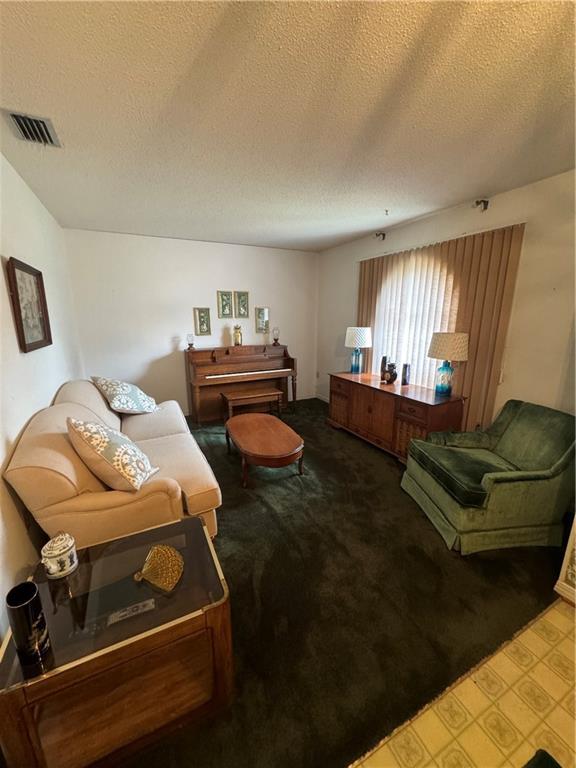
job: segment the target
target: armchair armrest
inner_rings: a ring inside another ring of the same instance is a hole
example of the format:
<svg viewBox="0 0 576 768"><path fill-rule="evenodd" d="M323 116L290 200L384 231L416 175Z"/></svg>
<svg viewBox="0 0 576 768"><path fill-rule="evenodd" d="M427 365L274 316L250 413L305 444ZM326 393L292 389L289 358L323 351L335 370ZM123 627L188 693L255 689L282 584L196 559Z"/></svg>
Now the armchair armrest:
<svg viewBox="0 0 576 768"><path fill-rule="evenodd" d="M517 482L521 482L543 480L547 480L559 473L553 471L553 467L545 470L521 471L512 471L494 472L485 474L482 479L482 487L489 493L496 484Z"/></svg>
<svg viewBox="0 0 576 768"><path fill-rule="evenodd" d="M512 482L523 482L543 480L547 480L556 477L569 467L572 461L572 473L573 471L573 462L574 446L571 446L555 464L548 468L540 470L526 470L508 471L488 473L483 476L482 481L482 486L489 492L497 484Z"/></svg>
<svg viewBox="0 0 576 768"><path fill-rule="evenodd" d="M450 432L433 432L428 435L427 441L438 445L442 445L450 447L471 448L482 448L490 450L494 447L495 441L491 435L485 432L480 431L466 432Z"/></svg>

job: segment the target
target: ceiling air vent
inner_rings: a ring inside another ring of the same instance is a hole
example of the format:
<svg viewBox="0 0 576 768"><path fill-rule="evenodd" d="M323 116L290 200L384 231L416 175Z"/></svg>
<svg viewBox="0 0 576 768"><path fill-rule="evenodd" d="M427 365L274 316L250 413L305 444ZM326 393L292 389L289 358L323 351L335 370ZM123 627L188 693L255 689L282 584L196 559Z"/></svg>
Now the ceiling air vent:
<svg viewBox="0 0 576 768"><path fill-rule="evenodd" d="M35 117L19 113L7 112L9 118L18 138L28 142L52 146L60 146L60 143L50 119Z"/></svg>

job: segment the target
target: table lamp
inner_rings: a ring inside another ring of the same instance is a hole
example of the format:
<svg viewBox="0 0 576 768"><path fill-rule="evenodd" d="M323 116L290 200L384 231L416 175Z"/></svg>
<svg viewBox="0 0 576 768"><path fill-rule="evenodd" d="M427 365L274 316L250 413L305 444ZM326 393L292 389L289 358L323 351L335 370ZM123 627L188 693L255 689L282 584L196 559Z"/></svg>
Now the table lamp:
<svg viewBox="0 0 576 768"><path fill-rule="evenodd" d="M348 327L345 340L345 347L353 349L351 357L351 373L362 373L362 348L369 348L372 346L371 327Z"/></svg>
<svg viewBox="0 0 576 768"><path fill-rule="evenodd" d="M438 369L437 373L435 391L437 395L449 397L452 391L452 378L455 371L450 362L462 362L468 360L468 334L459 332L434 332L430 344L427 357L444 360L442 364Z"/></svg>

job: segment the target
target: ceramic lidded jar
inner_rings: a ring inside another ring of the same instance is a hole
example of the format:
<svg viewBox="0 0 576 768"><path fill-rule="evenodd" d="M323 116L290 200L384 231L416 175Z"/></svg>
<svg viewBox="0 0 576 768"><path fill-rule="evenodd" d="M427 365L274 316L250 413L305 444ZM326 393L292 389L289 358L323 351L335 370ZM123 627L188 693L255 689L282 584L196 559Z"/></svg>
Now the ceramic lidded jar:
<svg viewBox="0 0 576 768"><path fill-rule="evenodd" d="M73 572L78 567L78 561L74 539L69 533L61 532L47 542L42 548L41 553L42 563L46 571L47 577L51 579L63 578Z"/></svg>

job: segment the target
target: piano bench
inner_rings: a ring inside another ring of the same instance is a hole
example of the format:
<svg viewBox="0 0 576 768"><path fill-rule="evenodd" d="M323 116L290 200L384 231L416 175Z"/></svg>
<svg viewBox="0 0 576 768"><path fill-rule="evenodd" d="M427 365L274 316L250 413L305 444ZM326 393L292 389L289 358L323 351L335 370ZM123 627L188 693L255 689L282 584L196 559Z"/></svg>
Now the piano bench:
<svg viewBox="0 0 576 768"><path fill-rule="evenodd" d="M221 395L228 409L228 418L232 418L234 407L248 405L269 403L271 404L275 402L277 406L278 415L280 415L283 396L282 390L276 388L267 390L252 390L254 391L245 390L234 392L222 392Z"/></svg>

